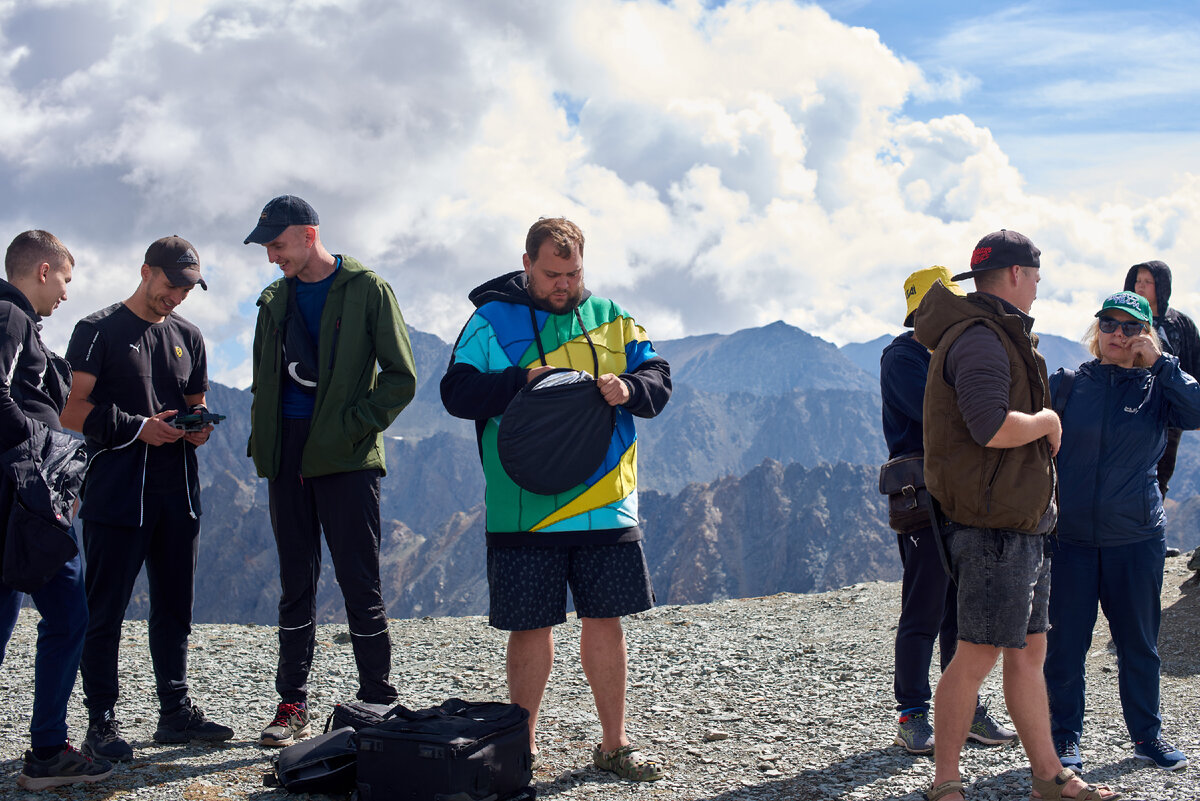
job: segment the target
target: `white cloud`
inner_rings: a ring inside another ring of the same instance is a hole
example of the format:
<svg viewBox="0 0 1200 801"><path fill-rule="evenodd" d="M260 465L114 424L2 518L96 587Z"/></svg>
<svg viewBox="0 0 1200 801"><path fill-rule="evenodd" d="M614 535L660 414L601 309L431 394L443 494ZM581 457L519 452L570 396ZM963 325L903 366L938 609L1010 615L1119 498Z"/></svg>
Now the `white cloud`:
<svg viewBox="0 0 1200 801"><path fill-rule="evenodd" d="M258 291L277 274L257 247L240 244L266 199L285 191L304 195L322 214L322 236L333 251L355 255L391 281L410 325L452 340L469 313L468 290L519 265L525 230L537 216L566 214L584 225L588 285L634 311L657 339L784 321L840 344L897 330L904 311L899 283L910 270L937 262L959 270L978 237L1003 226L1029 234L1046 252L1038 320L1049 331L1075 336L1099 297L1118 286L1128 264L1154 257L1186 265L1197 261L1200 180L1186 176L1137 198L1098 181L1086 198L1035 195L990 131L963 114L911 119L901 113L910 98L954 99L979 88L972 73L935 64L928 73L890 51L874 31L842 25L817 8L780 0L738 0L710 10L697 1L589 0L519 4L363 0L337 3L223 0L189 4L110 1L106 4L0 5L0 177L13 189L0 202L1 231L43 226L58 233L79 258L78 287L46 329L51 344L64 345L72 320L130 294L145 245L159 236L177 232L197 245L211 292L194 292L182 311L207 333L214 379L244 385L250 376L246 357ZM39 34L38 14L85 13L102 47L64 73L50 69L54 40ZM1200 283L1178 270L1175 299L1200 311Z"/></svg>

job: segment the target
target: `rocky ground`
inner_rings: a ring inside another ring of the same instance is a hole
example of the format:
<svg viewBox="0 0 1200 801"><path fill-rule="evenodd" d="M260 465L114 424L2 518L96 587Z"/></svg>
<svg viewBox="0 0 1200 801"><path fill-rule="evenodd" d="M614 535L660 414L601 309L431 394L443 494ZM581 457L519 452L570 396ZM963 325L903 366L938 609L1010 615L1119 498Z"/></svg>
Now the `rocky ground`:
<svg viewBox="0 0 1200 801"><path fill-rule="evenodd" d="M892 744L895 727L891 682L891 651L900 590L895 583L868 583L817 595L785 595L656 609L629 619L631 735L666 761L671 776L651 785L634 785L588 767L599 729L577 658L578 623L573 620L558 630L556 668L542 711L542 763L535 775L539 797L565 801L636 798L674 800L856 799L917 801L933 776L932 758L911 756ZM122 702L118 710L137 755L102 784L40 793L64 799L283 799L287 793L261 785L272 753L252 742L273 711L274 629L260 626L198 625L192 639L190 671L193 696L210 717L235 727L235 741L216 747L157 746L150 740L157 720L144 622L129 622L122 641ZM394 680L410 707L431 705L453 695L473 700L505 699L502 634L488 628L483 618L393 620ZM1120 715L1115 659L1102 618L1088 659L1089 707L1083 746L1088 780L1109 783L1136 798L1175 801L1200 798L1200 766L1167 774L1134 759ZM1200 761L1200 590L1186 585L1185 558L1169 559L1164 587L1162 707L1166 736ZM26 741L31 702L36 613L24 611L0 674L0 799L35 798L14 785ZM1029 798L1028 766L1020 748L968 748L962 760L971 799ZM355 672L344 626L322 626L309 702L320 717L356 690ZM78 685L69 720L73 737L82 739L85 721ZM998 717L1006 719L995 670L985 686Z"/></svg>

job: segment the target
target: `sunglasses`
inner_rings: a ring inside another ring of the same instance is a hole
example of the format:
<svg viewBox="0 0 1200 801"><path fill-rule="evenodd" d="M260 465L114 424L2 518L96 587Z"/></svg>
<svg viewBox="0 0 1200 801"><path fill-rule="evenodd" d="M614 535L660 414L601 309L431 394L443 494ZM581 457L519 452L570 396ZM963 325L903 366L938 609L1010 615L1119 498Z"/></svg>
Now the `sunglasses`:
<svg viewBox="0 0 1200 801"><path fill-rule="evenodd" d="M1099 330L1103 333L1108 334L1115 333L1119 326L1126 338L1132 338L1141 335L1145 329L1144 324L1138 321L1121 321L1107 316L1103 316L1098 319Z"/></svg>

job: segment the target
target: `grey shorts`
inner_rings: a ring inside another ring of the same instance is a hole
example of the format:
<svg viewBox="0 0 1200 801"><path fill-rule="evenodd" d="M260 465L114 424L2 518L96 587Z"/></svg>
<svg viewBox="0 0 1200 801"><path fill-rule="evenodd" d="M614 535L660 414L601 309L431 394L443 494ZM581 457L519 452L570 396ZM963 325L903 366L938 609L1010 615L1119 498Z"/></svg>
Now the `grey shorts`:
<svg viewBox="0 0 1200 801"><path fill-rule="evenodd" d="M956 527L947 535L946 542L953 576L957 585L958 611L958 640L1004 648L1025 648L1027 634L1045 633L1049 629L1048 606L1050 587L1050 558L1045 552L1046 537L1011 530Z"/></svg>
<svg viewBox="0 0 1200 801"><path fill-rule="evenodd" d="M566 621L568 586L578 615L582 618L613 618L644 611L654 606L654 597L648 568L640 541L614 544L569 546L489 546L487 550L487 570L490 600L489 623L496 628L509 631L532 630L556 625Z"/></svg>

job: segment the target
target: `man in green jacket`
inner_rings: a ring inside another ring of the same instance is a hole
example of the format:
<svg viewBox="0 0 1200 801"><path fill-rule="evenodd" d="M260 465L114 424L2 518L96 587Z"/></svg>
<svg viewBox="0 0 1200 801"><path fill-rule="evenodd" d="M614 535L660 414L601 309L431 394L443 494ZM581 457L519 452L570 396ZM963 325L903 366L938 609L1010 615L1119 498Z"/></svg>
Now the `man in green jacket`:
<svg viewBox="0 0 1200 801"><path fill-rule="evenodd" d="M262 291L253 348L252 424L248 450L260 475L269 480L270 513L280 562L279 651L276 686L282 702L260 737L261 745L284 746L311 734L307 705L307 679L314 652L316 600L322 529L343 595L359 677L358 699L375 703L393 704L398 694L389 681L391 651L379 574L380 520L380 479L385 470L383 432L415 395L416 371L406 327L390 285L351 257L330 254L320 241L317 212L300 197L285 195L269 201L245 243L260 243L285 275Z"/></svg>

